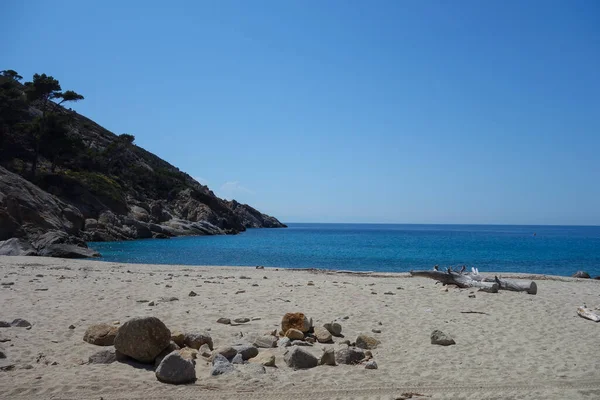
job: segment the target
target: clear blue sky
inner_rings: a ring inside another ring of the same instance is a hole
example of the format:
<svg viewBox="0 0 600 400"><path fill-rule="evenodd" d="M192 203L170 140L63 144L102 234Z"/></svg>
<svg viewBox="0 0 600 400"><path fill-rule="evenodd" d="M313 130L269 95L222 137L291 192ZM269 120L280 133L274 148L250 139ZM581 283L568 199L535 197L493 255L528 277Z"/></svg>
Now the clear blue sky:
<svg viewBox="0 0 600 400"><path fill-rule="evenodd" d="M137 143L206 183L218 194L245 202L288 222L496 223L505 224L600 224L600 2L593 0L555 1L221 1L8 1L3 3L1 69L13 68L29 79L34 72L53 74L66 89L77 90L87 98L73 108L116 133L134 133Z"/></svg>

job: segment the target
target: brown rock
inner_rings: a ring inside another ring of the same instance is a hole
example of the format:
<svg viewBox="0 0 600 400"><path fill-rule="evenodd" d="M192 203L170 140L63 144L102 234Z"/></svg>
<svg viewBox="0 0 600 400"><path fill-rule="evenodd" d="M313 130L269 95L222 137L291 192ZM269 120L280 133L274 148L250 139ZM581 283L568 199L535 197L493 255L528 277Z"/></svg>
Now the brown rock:
<svg viewBox="0 0 600 400"><path fill-rule="evenodd" d="M220 346L212 352L212 355L211 359L215 357L218 353L219 354L230 360L239 352L231 346Z"/></svg>
<svg viewBox="0 0 600 400"><path fill-rule="evenodd" d="M272 367L275 366L275 355L269 352L260 352L259 355L249 360L250 362L259 364L264 366L268 366Z"/></svg>
<svg viewBox="0 0 600 400"><path fill-rule="evenodd" d="M286 313L283 318L281 324L282 331L286 332L290 329L296 329L304 333L308 332L311 327L310 320L302 313Z"/></svg>
<svg viewBox="0 0 600 400"><path fill-rule="evenodd" d="M111 346L114 344L115 338L118 332L119 327L104 323L99 324L95 324L88 327L83 336L83 340L91 344L102 346Z"/></svg>
<svg viewBox="0 0 600 400"><path fill-rule="evenodd" d="M304 334L299 330L292 328L291 328L287 330L285 336L292 340L303 340L304 338Z"/></svg>
<svg viewBox="0 0 600 400"><path fill-rule="evenodd" d="M185 345L185 334L178 330L175 330L171 332L171 340L175 343L180 347L184 347Z"/></svg>
<svg viewBox="0 0 600 400"><path fill-rule="evenodd" d="M195 349L199 349L203 344L207 344L212 351L213 347L213 341L211 337L208 333L185 333L184 344L188 347L190 347Z"/></svg>
<svg viewBox="0 0 600 400"><path fill-rule="evenodd" d="M356 347L358 347L364 349L369 349L369 350L377 348L377 347L381 342L378 340L372 337L362 334L357 337L356 342Z"/></svg>

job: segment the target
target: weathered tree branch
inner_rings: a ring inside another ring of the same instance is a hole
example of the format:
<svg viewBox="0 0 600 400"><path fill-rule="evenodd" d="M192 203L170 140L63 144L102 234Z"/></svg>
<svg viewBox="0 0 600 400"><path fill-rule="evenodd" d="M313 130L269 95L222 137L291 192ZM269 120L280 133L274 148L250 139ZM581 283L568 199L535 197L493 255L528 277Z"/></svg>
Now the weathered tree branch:
<svg viewBox="0 0 600 400"><path fill-rule="evenodd" d="M472 279L469 275L453 271L450 269L446 272L432 270L410 271L411 276L420 276L430 278L441 282L445 284L454 284L461 288L470 288L475 287L487 292L494 293L498 292L499 286L497 282L485 282Z"/></svg>
<svg viewBox="0 0 600 400"><path fill-rule="evenodd" d="M430 278L441 282L445 284L454 284L462 288L477 287L484 291L495 293L499 290L505 290L523 292L534 295L537 293L537 284L533 281L528 281L524 282L516 281L509 281L500 279L496 276L493 278L487 278L479 274L478 271L470 272L464 272L464 266L461 272L454 271L450 268L444 272L436 269L431 271L410 271L412 276L421 276Z"/></svg>

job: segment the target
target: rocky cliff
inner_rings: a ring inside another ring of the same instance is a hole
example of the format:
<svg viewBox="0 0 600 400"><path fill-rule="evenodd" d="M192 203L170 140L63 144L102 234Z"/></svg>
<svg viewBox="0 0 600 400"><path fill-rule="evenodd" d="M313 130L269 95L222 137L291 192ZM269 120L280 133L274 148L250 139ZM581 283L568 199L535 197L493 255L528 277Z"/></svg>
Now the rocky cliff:
<svg viewBox="0 0 600 400"><path fill-rule="evenodd" d="M172 165L153 154L135 145L133 135L116 135L82 115L52 103L52 115L48 110L44 122L45 138L33 140L41 115L38 103L28 103L17 113L14 109L6 112L8 106L15 107L15 99L19 100L19 85L13 84L10 93L0 87L0 111L0 117L8 115L12 118L0 119L0 234L0 254L34 254L78 257L94 255L84 242L161 238L184 235L210 235L239 233L247 228L273 228L286 226L275 218L261 213L250 206L218 198L212 191ZM38 169L31 174L33 160Z"/></svg>

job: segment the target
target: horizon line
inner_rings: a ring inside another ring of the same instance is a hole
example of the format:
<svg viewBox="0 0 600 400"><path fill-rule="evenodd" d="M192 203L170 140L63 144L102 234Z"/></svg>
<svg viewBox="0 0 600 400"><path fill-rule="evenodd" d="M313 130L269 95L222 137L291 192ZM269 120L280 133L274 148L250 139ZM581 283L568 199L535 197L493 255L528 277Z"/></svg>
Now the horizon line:
<svg viewBox="0 0 600 400"><path fill-rule="evenodd" d="M350 225L418 225L435 225L458 226L526 226L549 227L596 227L600 228L600 225L588 224L590 225L564 224L520 224L498 223L409 223L387 222L290 222L284 221L283 224L329 224L333 225L335 224L339 225L343 224Z"/></svg>

